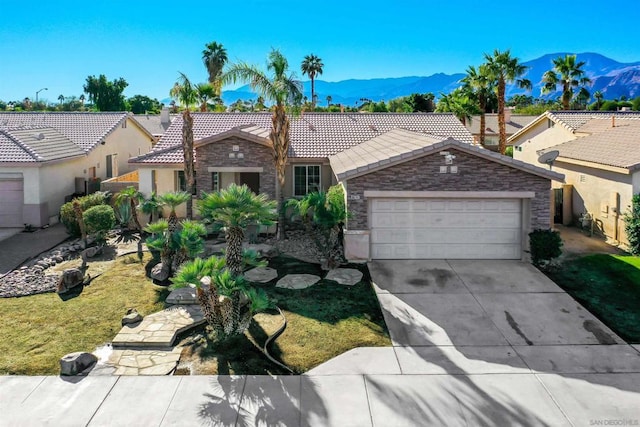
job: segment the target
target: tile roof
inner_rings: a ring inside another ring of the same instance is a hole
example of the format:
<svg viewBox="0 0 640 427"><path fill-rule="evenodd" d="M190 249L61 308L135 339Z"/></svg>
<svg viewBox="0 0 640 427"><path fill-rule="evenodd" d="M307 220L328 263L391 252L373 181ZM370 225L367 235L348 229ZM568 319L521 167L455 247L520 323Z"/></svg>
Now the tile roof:
<svg viewBox="0 0 640 427"><path fill-rule="evenodd" d="M157 137L163 135L166 131L170 125L170 123L162 123L160 114L134 114L133 117L136 121L152 135ZM171 121L177 117L178 115L173 114L169 116Z"/></svg>
<svg viewBox="0 0 640 427"><path fill-rule="evenodd" d="M28 162L44 162L85 155L85 151L59 132L52 128L44 127L26 127L18 129L0 129L0 162L15 162L19 163Z"/></svg>
<svg viewBox="0 0 640 427"><path fill-rule="evenodd" d="M23 127L49 127L55 129L84 150L88 152L92 149L121 124L128 116L128 112L43 112L0 112L0 128L8 128L15 129Z"/></svg>
<svg viewBox="0 0 640 427"><path fill-rule="evenodd" d="M603 111L551 111L546 113L550 119L560 122L574 132L586 123L593 119L609 119L613 116L617 118L640 118L640 112L626 111L605 112Z"/></svg>
<svg viewBox="0 0 640 427"><path fill-rule="evenodd" d="M539 116L523 115L518 115L512 114L510 121L506 123L506 134L510 135L515 133L536 119ZM485 114L485 127L486 135L499 135L498 118L498 114ZM480 134L480 116L478 115L472 117L472 119L466 126L472 134L476 135Z"/></svg>
<svg viewBox="0 0 640 427"><path fill-rule="evenodd" d="M633 170L640 168L640 120L627 120L619 126L617 120L615 128L609 127L606 131L602 131L551 147L544 151L558 150L561 157L603 165L623 168Z"/></svg>
<svg viewBox="0 0 640 427"><path fill-rule="evenodd" d="M291 141L289 156L295 158L324 158L371 139L393 129L398 128L427 133L438 136L453 137L463 142L471 144L473 140L472 134L451 114L421 113L408 114L392 113L365 114L323 113L306 113L302 116L291 117ZM193 113L194 123L194 137L196 141L224 132L236 127L253 125L262 129L254 132L267 135L272 126L271 113ZM182 117L177 117L164 135L149 154L131 160L136 163L181 163L183 159L181 146L182 132Z"/></svg>
<svg viewBox="0 0 640 427"><path fill-rule="evenodd" d="M394 129L380 136L331 156L329 158L332 169L339 180L347 179L366 174L372 171L387 167L410 160L410 159L434 153L449 147L453 147L471 154L553 180L564 181L564 175L514 159L474 145L451 138L440 137L399 129Z"/></svg>

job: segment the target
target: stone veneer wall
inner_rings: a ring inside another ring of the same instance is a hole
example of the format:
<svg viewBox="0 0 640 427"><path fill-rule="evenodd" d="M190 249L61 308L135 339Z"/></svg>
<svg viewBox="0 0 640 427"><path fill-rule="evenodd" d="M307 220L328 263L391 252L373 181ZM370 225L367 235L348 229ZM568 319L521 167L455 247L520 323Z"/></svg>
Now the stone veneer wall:
<svg viewBox="0 0 640 427"><path fill-rule="evenodd" d="M209 167L262 167L263 171L260 175L260 193L267 194L271 199L275 199L276 172L273 162L272 148L261 144L236 137L231 137L224 140L201 146L196 148L196 160L197 192L199 196L202 191L211 192L212 188L211 172L207 172ZM229 158L229 153L233 153L233 145L239 146L239 151L234 154L243 153L244 159L233 158Z"/></svg>
<svg viewBox="0 0 640 427"><path fill-rule="evenodd" d="M535 191L535 198L531 200L531 229L541 228L546 229L550 227L550 195L551 183L548 179L453 149L446 149L456 157L452 164L458 166L458 174L439 173L439 167L445 165L444 157L436 153L351 179L347 180L347 191L348 209L352 216L348 221L347 228L351 230L368 230L368 203L364 196L365 190L393 191ZM358 200L349 200L350 195L360 196Z"/></svg>

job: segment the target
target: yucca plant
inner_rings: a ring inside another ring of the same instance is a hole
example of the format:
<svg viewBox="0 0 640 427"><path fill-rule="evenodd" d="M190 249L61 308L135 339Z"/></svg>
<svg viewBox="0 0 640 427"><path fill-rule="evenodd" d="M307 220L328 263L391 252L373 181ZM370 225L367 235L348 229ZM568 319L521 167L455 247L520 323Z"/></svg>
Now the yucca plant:
<svg viewBox="0 0 640 427"><path fill-rule="evenodd" d="M227 337L244 333L248 327L254 314L265 310L271 306L264 290L250 287L243 276L234 274L228 269L224 258L214 256L205 260L197 258L184 264L172 280L172 288L177 288L189 286L196 288L197 299L203 310L205 318L214 331L216 340L223 340Z"/></svg>
<svg viewBox="0 0 640 427"><path fill-rule="evenodd" d="M131 217L134 223L137 230L141 230L141 226L137 214L137 206L144 198L143 194L140 192L133 186L129 186L115 194L114 199L115 206L118 208L125 205L130 207ZM125 225L125 227L129 225L128 221Z"/></svg>
<svg viewBox="0 0 640 427"><path fill-rule="evenodd" d="M243 258L242 243L244 239L244 232L249 225L255 224L270 225L275 217L276 203L263 194L255 195L246 185L240 186L232 184L228 188L212 193L204 193L202 199L198 201L198 206L201 216L208 221L221 223L225 230L225 237L227 241L227 249L225 253L226 266L235 276L242 273Z"/></svg>

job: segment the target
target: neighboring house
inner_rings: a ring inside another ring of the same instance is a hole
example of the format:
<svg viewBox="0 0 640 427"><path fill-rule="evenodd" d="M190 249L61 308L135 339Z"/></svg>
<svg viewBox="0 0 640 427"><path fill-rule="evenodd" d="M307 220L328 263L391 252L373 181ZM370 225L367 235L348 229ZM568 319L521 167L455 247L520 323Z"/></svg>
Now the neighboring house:
<svg viewBox="0 0 640 427"><path fill-rule="evenodd" d="M498 151L499 139L499 135L498 114L485 114L485 148L489 149L493 151ZM539 116L521 115L512 114L508 108L505 112L505 129L507 138L508 138L526 126ZM472 120L466 123L466 126L474 137L474 142L477 146L480 142L480 125L481 117L478 115L472 117ZM507 146L511 145L507 142Z"/></svg>
<svg viewBox="0 0 640 427"><path fill-rule="evenodd" d="M134 114L133 116L135 120L147 130L154 138L156 142L161 138L169 127L172 120L178 115L171 115L168 108L163 108L160 114Z"/></svg>
<svg viewBox="0 0 640 427"><path fill-rule="evenodd" d="M340 181L346 189L348 207L352 215L348 221L345 236L347 255L352 261L375 258L476 258L521 259L527 244L527 233L534 228L549 228L550 179L563 180L561 175L473 146L471 133L451 114L336 114L310 113L300 117L292 117L291 140L284 197L299 197L316 190L324 190ZM194 113L194 127L197 193L215 191L232 183L247 184L253 191L275 196L276 178L270 138L271 114ZM139 167L139 188L143 193L167 191L184 188L181 118L175 120L151 153L130 160Z"/></svg>
<svg viewBox="0 0 640 427"><path fill-rule="evenodd" d="M553 210L554 222L568 224L577 221L586 211L593 219L594 228L612 240L628 244L621 215L630 207L632 195L640 193L640 112L567 112L545 112L528 126L511 137L514 148L514 158L539 166L538 158L541 154L551 151L558 151L558 156L552 165L553 170L566 175L566 185L556 184Z"/></svg>
<svg viewBox="0 0 640 427"><path fill-rule="evenodd" d="M40 226L57 223L59 210L66 197L75 193L83 193L99 188L100 181L134 169L128 162L129 158L149 152L154 138L127 113L29 113L0 113L0 214L0 227L21 227L25 224Z"/></svg>

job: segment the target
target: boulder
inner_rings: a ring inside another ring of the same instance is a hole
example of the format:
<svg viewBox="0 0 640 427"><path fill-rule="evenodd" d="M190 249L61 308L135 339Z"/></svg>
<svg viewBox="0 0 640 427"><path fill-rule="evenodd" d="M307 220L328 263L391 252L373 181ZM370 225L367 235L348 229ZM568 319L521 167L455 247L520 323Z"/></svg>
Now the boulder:
<svg viewBox="0 0 640 427"><path fill-rule="evenodd" d="M165 301L167 304L171 304L175 305L180 304L198 304L196 293L196 289L191 287L185 287L173 290L167 297Z"/></svg>
<svg viewBox="0 0 640 427"><path fill-rule="evenodd" d="M168 272L164 272L163 269L163 264L161 263L157 263L151 270L150 277L155 280L159 282L164 282L168 279L169 275Z"/></svg>
<svg viewBox="0 0 640 427"><path fill-rule="evenodd" d="M102 253L103 249L103 246L93 246L95 247L90 247L82 251L81 255L83 259L86 258L92 258Z"/></svg>
<svg viewBox="0 0 640 427"><path fill-rule="evenodd" d="M143 320L143 316L134 308L130 308L132 309L128 309L126 315L122 318L121 322L122 326L139 323L139 322Z"/></svg>
<svg viewBox="0 0 640 427"><path fill-rule="evenodd" d="M268 267L256 267L244 273L244 276L248 281L256 283L266 283L271 281L277 278L278 274L276 270L272 268Z"/></svg>
<svg viewBox="0 0 640 427"><path fill-rule="evenodd" d="M95 355L85 352L75 352L63 356L60 360L60 371L61 375L70 376L76 375L84 371L96 363L98 359Z"/></svg>
<svg viewBox="0 0 640 427"><path fill-rule="evenodd" d="M62 293L66 292L75 287L82 285L84 280L84 275L81 270L76 268L64 270L64 271L58 281L57 289L58 293Z"/></svg>

